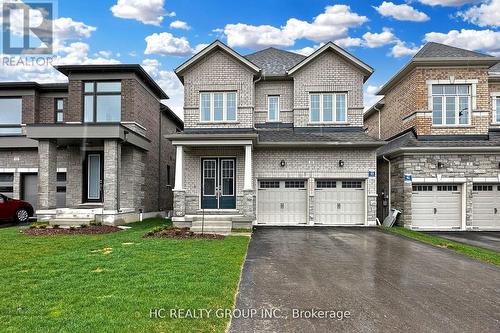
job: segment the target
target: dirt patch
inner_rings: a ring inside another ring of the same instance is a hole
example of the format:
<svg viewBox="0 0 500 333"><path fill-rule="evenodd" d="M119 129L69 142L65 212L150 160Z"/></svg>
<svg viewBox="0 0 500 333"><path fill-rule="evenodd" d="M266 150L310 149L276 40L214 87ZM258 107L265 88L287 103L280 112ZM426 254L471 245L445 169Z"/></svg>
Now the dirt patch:
<svg viewBox="0 0 500 333"><path fill-rule="evenodd" d="M42 236L65 235L74 235L72 234L83 235L106 234L120 231L123 229L113 226L108 226L103 225L99 226L90 226L83 228L75 228L71 229L63 228L30 228L23 230L23 234L34 236Z"/></svg>
<svg viewBox="0 0 500 333"><path fill-rule="evenodd" d="M145 238L161 238L184 239L212 239L221 240L226 237L222 235L207 233L203 233L205 234L191 232L188 228L167 228L157 231L152 231L148 233L143 236Z"/></svg>

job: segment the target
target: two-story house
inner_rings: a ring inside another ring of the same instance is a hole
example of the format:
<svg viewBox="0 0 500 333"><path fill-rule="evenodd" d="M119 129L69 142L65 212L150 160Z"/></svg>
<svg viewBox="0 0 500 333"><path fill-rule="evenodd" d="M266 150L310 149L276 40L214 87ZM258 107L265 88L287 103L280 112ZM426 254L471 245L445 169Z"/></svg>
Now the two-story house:
<svg viewBox="0 0 500 333"><path fill-rule="evenodd" d="M374 71L371 67L333 43L328 43L307 57L290 52L271 48L243 56L219 41L215 41L175 70L184 85L184 117L185 127L184 132L169 136L177 150L176 171L174 194L174 223L198 230L203 219L220 228L256 224L265 225L375 225L376 205L376 149L384 143L365 134L363 130L363 84Z"/></svg>
<svg viewBox="0 0 500 333"><path fill-rule="evenodd" d="M170 142L162 135L182 130L183 122L159 100L169 98L140 65L66 65L55 67L68 77L68 83L54 84L41 84L30 82L0 82L0 191L8 196L24 199L34 205L39 220L49 220L59 224L72 221L85 223L93 219L116 223L138 220L138 212L153 213L171 210L173 203L172 189L175 163L175 152Z"/></svg>
<svg viewBox="0 0 500 333"><path fill-rule="evenodd" d="M370 135L390 142L378 151L378 171L379 219L385 218L390 207L401 211L399 223L412 229L469 230L500 229L500 58L436 43L428 43L398 72L382 87L379 93L383 98L364 114L366 128Z"/></svg>

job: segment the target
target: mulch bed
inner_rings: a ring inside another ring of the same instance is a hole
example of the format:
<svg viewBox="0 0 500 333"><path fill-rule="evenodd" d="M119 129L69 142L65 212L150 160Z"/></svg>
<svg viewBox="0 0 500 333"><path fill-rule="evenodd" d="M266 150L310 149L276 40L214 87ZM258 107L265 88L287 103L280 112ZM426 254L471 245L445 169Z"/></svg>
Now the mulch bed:
<svg viewBox="0 0 500 333"><path fill-rule="evenodd" d="M23 230L23 234L34 236L41 236L64 235L84 235L105 234L117 232L123 230L117 227L113 226L100 225L102 226L90 226L83 228L80 227L72 229L60 228L30 228Z"/></svg>
<svg viewBox="0 0 500 333"><path fill-rule="evenodd" d="M156 232L152 232L148 233L143 236L145 238L160 238L183 239L210 239L221 240L225 238L225 236L217 234L205 233L204 234L191 232L188 228L169 228Z"/></svg>

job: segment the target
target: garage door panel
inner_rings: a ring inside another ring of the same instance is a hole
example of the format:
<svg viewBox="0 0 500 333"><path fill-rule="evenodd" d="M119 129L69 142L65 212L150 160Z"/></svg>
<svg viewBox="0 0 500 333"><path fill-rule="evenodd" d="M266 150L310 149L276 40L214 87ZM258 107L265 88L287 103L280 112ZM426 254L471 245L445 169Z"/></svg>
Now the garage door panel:
<svg viewBox="0 0 500 333"><path fill-rule="evenodd" d="M481 229L500 229L500 185L496 184L473 184L472 201L472 226Z"/></svg>
<svg viewBox="0 0 500 333"><path fill-rule="evenodd" d="M315 223L321 224L342 225L359 225L365 223L365 192L363 186L363 181L357 180L318 180L316 184L315 195Z"/></svg>
<svg viewBox="0 0 500 333"><path fill-rule="evenodd" d="M307 223L307 192L304 180L299 180L260 180L259 184L257 208L257 222L260 224L273 224L290 225L303 224Z"/></svg>
<svg viewBox="0 0 500 333"><path fill-rule="evenodd" d="M461 200L460 186L456 185L450 185L442 184L438 185L426 184L414 184L412 194L412 227L441 229L457 229L461 227Z"/></svg>

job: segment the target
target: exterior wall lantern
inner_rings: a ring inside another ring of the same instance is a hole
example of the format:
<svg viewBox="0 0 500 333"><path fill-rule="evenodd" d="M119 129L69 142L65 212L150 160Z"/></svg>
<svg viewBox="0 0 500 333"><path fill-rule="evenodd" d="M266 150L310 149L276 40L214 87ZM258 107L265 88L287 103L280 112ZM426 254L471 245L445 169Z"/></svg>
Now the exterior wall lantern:
<svg viewBox="0 0 500 333"><path fill-rule="evenodd" d="M343 160L339 160L338 164L340 168L341 167L344 167L344 163L345 164Z"/></svg>
<svg viewBox="0 0 500 333"><path fill-rule="evenodd" d="M283 167L285 167L286 163L285 160L281 160L280 162L280 166Z"/></svg>
<svg viewBox="0 0 500 333"><path fill-rule="evenodd" d="M444 167L444 163L440 162L438 162L437 165L438 168L440 169Z"/></svg>

